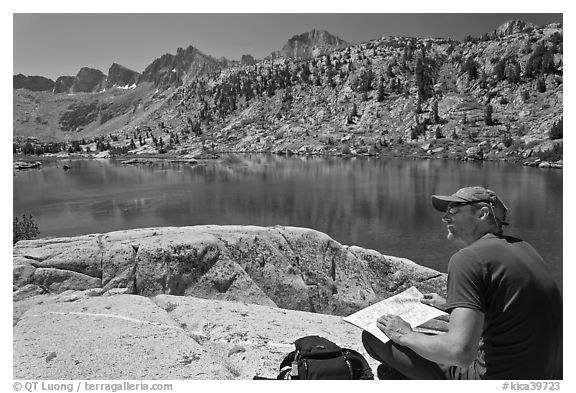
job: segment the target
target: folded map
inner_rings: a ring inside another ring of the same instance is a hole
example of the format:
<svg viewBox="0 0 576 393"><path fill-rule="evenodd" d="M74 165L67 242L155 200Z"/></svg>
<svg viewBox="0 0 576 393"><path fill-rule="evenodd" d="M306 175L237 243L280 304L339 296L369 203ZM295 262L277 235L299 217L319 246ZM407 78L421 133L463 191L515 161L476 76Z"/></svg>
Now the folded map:
<svg viewBox="0 0 576 393"><path fill-rule="evenodd" d="M359 327L371 333L385 343L390 339L376 326L376 320L381 316L385 314L391 314L398 315L407 322L414 328L434 318L448 314L438 309L421 303L420 299L424 296L413 286L403 292L381 301L348 316L343 318L347 322Z"/></svg>

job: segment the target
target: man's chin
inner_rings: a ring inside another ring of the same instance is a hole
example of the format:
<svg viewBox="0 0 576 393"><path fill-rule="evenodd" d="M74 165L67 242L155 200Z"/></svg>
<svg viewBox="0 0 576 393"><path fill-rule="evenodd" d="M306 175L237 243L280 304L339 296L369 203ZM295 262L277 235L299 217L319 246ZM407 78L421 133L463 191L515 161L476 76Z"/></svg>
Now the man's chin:
<svg viewBox="0 0 576 393"><path fill-rule="evenodd" d="M459 237L454 233L450 231L448 231L446 238L451 242L459 246L465 245L467 244L463 239Z"/></svg>

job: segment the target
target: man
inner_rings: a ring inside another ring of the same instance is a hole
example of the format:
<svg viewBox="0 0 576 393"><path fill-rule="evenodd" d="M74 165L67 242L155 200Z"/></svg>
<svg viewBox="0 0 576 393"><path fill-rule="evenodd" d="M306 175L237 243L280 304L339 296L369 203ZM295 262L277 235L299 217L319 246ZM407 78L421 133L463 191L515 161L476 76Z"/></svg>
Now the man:
<svg viewBox="0 0 576 393"><path fill-rule="evenodd" d="M432 195L433 208L444 213L443 219L448 229L447 239L464 245L462 249L453 255L448 264L447 298L443 299L436 294L425 294L422 302L450 312L449 330L445 333L430 335L414 332L406 321L395 315L384 315L378 319L377 326L391 339L385 344L364 330L362 338L368 354L411 379L562 379L562 297L541 256L527 242L503 235L502 226L506 224L507 207L493 191L482 187L466 187L449 196Z"/></svg>

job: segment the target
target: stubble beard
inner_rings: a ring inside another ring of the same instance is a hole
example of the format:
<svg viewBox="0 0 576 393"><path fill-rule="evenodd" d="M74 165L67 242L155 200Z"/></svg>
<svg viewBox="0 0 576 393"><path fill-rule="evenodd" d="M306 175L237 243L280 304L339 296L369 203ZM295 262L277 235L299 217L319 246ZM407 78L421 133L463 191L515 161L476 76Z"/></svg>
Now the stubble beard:
<svg viewBox="0 0 576 393"><path fill-rule="evenodd" d="M454 233L452 228L447 227L447 233L446 237L449 241L453 241L456 240L456 235Z"/></svg>

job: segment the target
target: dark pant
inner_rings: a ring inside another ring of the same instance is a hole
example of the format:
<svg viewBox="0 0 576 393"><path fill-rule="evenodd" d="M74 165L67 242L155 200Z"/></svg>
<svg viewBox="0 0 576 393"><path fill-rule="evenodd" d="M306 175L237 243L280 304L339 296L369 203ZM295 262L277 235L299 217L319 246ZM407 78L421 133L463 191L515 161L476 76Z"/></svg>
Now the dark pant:
<svg viewBox="0 0 576 393"><path fill-rule="evenodd" d="M370 356L396 370L405 376L409 379L414 379L429 380L438 379L442 380L449 379L480 379L483 372L483 367L479 361L475 361L472 365L466 368L438 364L422 357L407 347L401 346L391 341L384 343L367 331L363 331L362 338L363 345Z"/></svg>

